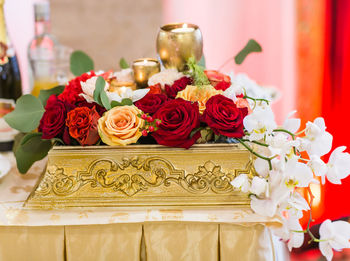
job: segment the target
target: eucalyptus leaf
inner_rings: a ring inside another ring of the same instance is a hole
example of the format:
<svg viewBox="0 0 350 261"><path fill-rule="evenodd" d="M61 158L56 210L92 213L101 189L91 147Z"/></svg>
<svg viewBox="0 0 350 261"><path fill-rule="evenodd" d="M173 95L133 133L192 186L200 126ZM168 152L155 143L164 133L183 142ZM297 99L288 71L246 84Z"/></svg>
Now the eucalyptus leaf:
<svg viewBox="0 0 350 261"><path fill-rule="evenodd" d="M123 100L122 98L121 104L124 105L132 105L133 104L132 100L128 98L124 98Z"/></svg>
<svg viewBox="0 0 350 261"><path fill-rule="evenodd" d="M37 128L43 115L45 110L40 100L32 95L28 94L22 96L17 100L15 110L9 113L4 116L5 121L13 128L22 132L26 133L31 131Z"/></svg>
<svg viewBox="0 0 350 261"><path fill-rule="evenodd" d="M85 53L82 51L75 51L71 54L70 59L70 69L72 73L76 76L79 76L84 73L94 70L94 63L92 59Z"/></svg>
<svg viewBox="0 0 350 261"><path fill-rule="evenodd" d="M39 96L38 97L41 102L45 108L48 98L52 95L57 95L62 93L65 87L66 86L61 85L45 90L40 90Z"/></svg>
<svg viewBox="0 0 350 261"><path fill-rule="evenodd" d="M121 69L125 69L130 68L129 64L127 62L124 58L121 58L119 62L119 65Z"/></svg>
<svg viewBox="0 0 350 261"><path fill-rule="evenodd" d="M120 102L116 101L113 100L111 103L111 107L113 108L118 106L122 106L124 105Z"/></svg>
<svg viewBox="0 0 350 261"><path fill-rule="evenodd" d="M240 64L241 64L250 53L255 52L261 52L262 50L261 46L253 39L250 39L244 48L236 55L234 59L235 59L235 63L239 65Z"/></svg>
<svg viewBox="0 0 350 261"><path fill-rule="evenodd" d="M110 110L111 109L111 105L109 101L108 97L105 91L103 89L100 94L100 99L103 106L108 110Z"/></svg>
<svg viewBox="0 0 350 261"><path fill-rule="evenodd" d="M14 153L16 158L17 166L20 173L25 174L33 164L35 162L44 158L52 147L51 140L45 140L41 139L42 133L27 133L22 139L19 145Z"/></svg>
<svg viewBox="0 0 350 261"><path fill-rule="evenodd" d="M104 89L105 85L105 81L102 76L99 76L96 81L95 88L93 95L94 100L99 104L102 105L102 102L100 96L101 93Z"/></svg>

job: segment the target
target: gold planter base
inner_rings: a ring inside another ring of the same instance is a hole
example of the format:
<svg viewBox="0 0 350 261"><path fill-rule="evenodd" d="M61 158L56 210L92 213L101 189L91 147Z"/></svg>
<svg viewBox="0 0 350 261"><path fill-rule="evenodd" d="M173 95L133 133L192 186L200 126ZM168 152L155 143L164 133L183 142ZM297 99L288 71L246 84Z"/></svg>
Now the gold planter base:
<svg viewBox="0 0 350 261"><path fill-rule="evenodd" d="M235 144L198 144L187 150L179 148L171 148L158 145L134 145L123 147L95 146L91 147L71 147L61 146L55 147L49 152L47 167L38 182L37 186L25 203L25 207L42 209L74 207L161 206L192 206L225 205L249 205L248 195L234 190L230 184L234 177L242 173L254 175L254 171L250 153L239 145Z"/></svg>

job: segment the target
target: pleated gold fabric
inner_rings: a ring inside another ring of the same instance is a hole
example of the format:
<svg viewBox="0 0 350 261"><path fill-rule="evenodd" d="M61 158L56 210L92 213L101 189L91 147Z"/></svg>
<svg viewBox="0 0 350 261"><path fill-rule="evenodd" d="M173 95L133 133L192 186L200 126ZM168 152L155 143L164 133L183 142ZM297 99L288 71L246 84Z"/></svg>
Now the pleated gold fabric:
<svg viewBox="0 0 350 261"><path fill-rule="evenodd" d="M24 261L60 261L64 260L64 226L58 227L53 226L49 227L23 227L18 226L14 227L0 227L0 261L15 261L19 260Z"/></svg>
<svg viewBox="0 0 350 261"><path fill-rule="evenodd" d="M220 261L243 261L258 261L275 260L273 247L271 235L268 230L264 225L260 224L250 225L245 225L221 224L219 232L220 234Z"/></svg>
<svg viewBox="0 0 350 261"><path fill-rule="evenodd" d="M228 224L185 222L163 222L161 223L140 223L76 226L28 227L15 226L11 227L0 226L0 261L25 260L32 261L110 261L118 260L143 261L208 261L236 261L285 260L286 256L275 258L275 251L270 232L263 224Z"/></svg>
<svg viewBox="0 0 350 261"><path fill-rule="evenodd" d="M188 223L146 223L144 226L144 231L146 250L147 260L156 261L179 261L177 260L186 261L214 261L218 260L218 224Z"/></svg>
<svg viewBox="0 0 350 261"><path fill-rule="evenodd" d="M67 260L72 261L104 261L121 260L136 261L140 260L140 252L142 233L142 224L113 224L109 225L100 225L78 226L66 226L66 244Z"/></svg>

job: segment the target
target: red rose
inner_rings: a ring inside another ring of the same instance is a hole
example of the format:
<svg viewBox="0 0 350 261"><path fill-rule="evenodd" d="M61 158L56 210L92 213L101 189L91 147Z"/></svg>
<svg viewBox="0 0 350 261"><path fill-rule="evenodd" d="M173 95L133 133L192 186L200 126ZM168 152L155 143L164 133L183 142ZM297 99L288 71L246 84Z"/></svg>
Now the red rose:
<svg viewBox="0 0 350 261"><path fill-rule="evenodd" d="M162 106L162 104L168 100L167 96L164 94L149 94L149 93L140 100L136 102L135 103L136 106L141 110L146 113L153 114Z"/></svg>
<svg viewBox="0 0 350 261"><path fill-rule="evenodd" d="M99 138L97 123L100 116L97 112L94 107L91 109L87 107L78 107L73 110L69 111L67 115L66 124L69 129L69 134L75 139L82 145L94 145L98 141L100 137Z"/></svg>
<svg viewBox="0 0 350 261"><path fill-rule="evenodd" d="M222 95L215 95L208 100L206 104L206 109L202 115L202 119L213 131L217 135L223 135L229 137L237 138L241 138L244 134L243 127L243 121L244 117L248 114L248 108L238 108L232 100Z"/></svg>
<svg viewBox="0 0 350 261"><path fill-rule="evenodd" d="M81 96L78 95L82 93L82 90L80 82L84 82L89 79L97 75L95 75L94 71L89 72L91 73L85 73L69 81L64 90L58 97L60 99L74 105L78 102L82 101L85 99Z"/></svg>
<svg viewBox="0 0 350 261"><path fill-rule="evenodd" d="M179 147L188 148L192 146L200 136L200 131L197 131L191 138L191 132L200 125L198 103L193 103L180 99L166 101L153 116L153 118L161 120L158 130L152 134L158 144L175 147Z"/></svg>
<svg viewBox="0 0 350 261"><path fill-rule="evenodd" d="M56 95L51 95L47 101L45 108L45 112L40 120L40 124L38 128L39 132L42 132L42 139L49 139L57 137L61 137L64 131L65 127L65 122L67 111L67 105L69 105L58 99Z"/></svg>
<svg viewBox="0 0 350 261"><path fill-rule="evenodd" d="M228 88L229 88L231 84L231 80L229 76L221 73L215 70L205 70L204 72L208 78L212 86L214 86L215 89L224 91Z"/></svg>
<svg viewBox="0 0 350 261"><path fill-rule="evenodd" d="M105 111L106 113L106 109L98 104L94 102L89 103L89 101L88 103L85 99L82 101L78 102L76 107L87 107L91 109L92 109L94 106L96 110L101 117Z"/></svg>
<svg viewBox="0 0 350 261"><path fill-rule="evenodd" d="M191 85L193 81L192 80L191 78L185 76L181 78L175 81L174 81L173 85L169 86L170 85L165 85L165 90L168 97L174 99L179 91L181 91L185 89L187 85Z"/></svg>
<svg viewBox="0 0 350 261"><path fill-rule="evenodd" d="M157 84L147 87L151 90L147 93L150 94L161 94L162 92L161 86L159 82L158 84Z"/></svg>
<svg viewBox="0 0 350 261"><path fill-rule="evenodd" d="M222 81L218 83L213 87L217 90L221 90L224 91L230 87L231 86L231 82L228 82Z"/></svg>

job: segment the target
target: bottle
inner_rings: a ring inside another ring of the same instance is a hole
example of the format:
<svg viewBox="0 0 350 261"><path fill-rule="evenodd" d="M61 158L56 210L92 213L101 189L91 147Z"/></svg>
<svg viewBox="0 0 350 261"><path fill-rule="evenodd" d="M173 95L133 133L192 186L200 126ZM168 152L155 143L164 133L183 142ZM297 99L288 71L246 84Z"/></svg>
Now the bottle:
<svg viewBox="0 0 350 261"><path fill-rule="evenodd" d="M50 9L49 2L39 2L34 4L35 28L35 35L28 47L28 55L34 83L33 85L32 94L37 97L42 89L49 89L59 84L58 83L56 65L56 59L59 48L59 44L55 37L50 32Z"/></svg>
<svg viewBox="0 0 350 261"><path fill-rule="evenodd" d="M11 128L5 121L3 117L8 113L14 110L15 102L22 94L22 89L20 72L18 63L13 46L12 46L7 33L5 20L4 13L4 0L0 0L0 151L8 151L12 150L13 140L14 142L14 137L17 133L17 131Z"/></svg>

